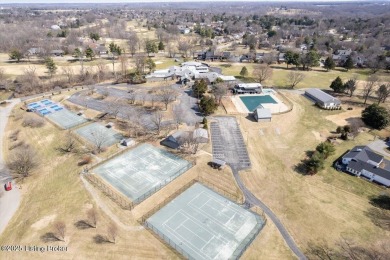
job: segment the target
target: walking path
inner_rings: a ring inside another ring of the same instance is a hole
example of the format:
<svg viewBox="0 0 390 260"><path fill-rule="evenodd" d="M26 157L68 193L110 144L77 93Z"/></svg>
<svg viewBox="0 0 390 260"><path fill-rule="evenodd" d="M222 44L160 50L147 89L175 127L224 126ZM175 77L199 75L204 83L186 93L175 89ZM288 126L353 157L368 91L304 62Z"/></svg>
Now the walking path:
<svg viewBox="0 0 390 260"><path fill-rule="evenodd" d="M13 99L4 107L0 107L0 185L1 183L0 192L0 235L5 229L7 225L17 210L19 206L21 197L19 190L13 182L13 189L10 191L5 191L4 186L6 182L11 180L11 177L7 171L5 167L4 157L3 152L4 147L3 146L4 133L6 125L7 125L8 119L13 107L20 102L20 99Z"/></svg>
<svg viewBox="0 0 390 260"><path fill-rule="evenodd" d="M113 213L101 199L92 186L81 174L81 179L86 189L91 195L96 203L106 214L117 226L124 230L129 231L134 231L143 230L144 228L145 227L139 225L135 226L129 226L121 222L117 216Z"/></svg>
<svg viewBox="0 0 390 260"><path fill-rule="evenodd" d="M233 174L237 183L239 187L242 191L245 197L246 201L247 202L254 205L259 206L269 218L273 221L276 226L289 247L298 258L303 260L308 258L305 257L305 256L298 247L293 239L290 235L287 230L282 223L274 213L262 202L248 190L242 182L239 173L237 169L232 168Z"/></svg>

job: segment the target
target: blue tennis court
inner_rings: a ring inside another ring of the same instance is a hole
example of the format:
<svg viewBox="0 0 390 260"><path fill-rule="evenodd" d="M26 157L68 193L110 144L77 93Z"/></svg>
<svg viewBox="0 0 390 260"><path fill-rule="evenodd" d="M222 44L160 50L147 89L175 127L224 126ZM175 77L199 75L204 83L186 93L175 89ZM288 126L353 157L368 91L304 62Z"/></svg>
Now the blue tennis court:
<svg viewBox="0 0 390 260"><path fill-rule="evenodd" d="M264 226L264 220L259 215L247 210L235 203L213 191L199 183L196 183L175 198L145 221L145 225L151 229L186 258L191 259L203 260L208 259L238 259Z"/></svg>
<svg viewBox="0 0 390 260"><path fill-rule="evenodd" d="M92 171L101 177L126 196L136 203L140 202L191 168L192 164L181 158L164 150L155 147L149 144L143 144L108 161Z"/></svg>

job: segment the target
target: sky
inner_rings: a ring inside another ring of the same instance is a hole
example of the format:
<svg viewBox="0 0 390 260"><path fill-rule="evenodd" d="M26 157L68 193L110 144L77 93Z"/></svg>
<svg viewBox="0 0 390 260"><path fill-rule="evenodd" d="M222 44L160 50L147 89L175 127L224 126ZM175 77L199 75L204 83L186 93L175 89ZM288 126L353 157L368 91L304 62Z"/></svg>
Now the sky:
<svg viewBox="0 0 390 260"><path fill-rule="evenodd" d="M0 0L0 4L3 3L121 3L142 2L142 3L149 2L240 2L240 0ZM245 0L243 1L260 2L303 2L303 1L307 2L311 1L312 2L340 2L340 0L276 0L269 1L265 0ZM355 0L341 0L345 2L357 1ZM390 0L381 0L384 1L390 1ZM363 0L356 0L361 1ZM372 0L365 0L370 1Z"/></svg>

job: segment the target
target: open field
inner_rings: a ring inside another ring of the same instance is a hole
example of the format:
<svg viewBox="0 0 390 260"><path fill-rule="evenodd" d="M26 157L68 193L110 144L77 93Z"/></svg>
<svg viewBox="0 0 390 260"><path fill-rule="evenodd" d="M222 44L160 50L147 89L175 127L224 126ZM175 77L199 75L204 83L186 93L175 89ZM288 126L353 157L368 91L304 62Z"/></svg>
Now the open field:
<svg viewBox="0 0 390 260"><path fill-rule="evenodd" d="M337 68L328 72L322 68L317 67L310 71L298 71L305 75L305 79L295 88L310 88L314 87L319 88L329 88L330 84L337 76L340 76L342 80L346 81L356 75L359 80L364 80L368 77L369 73L369 69L353 69L347 72L342 68ZM273 68L273 75L271 80L265 82L265 86L286 87L287 85L287 76L293 67L289 66L290 70L286 68L286 64L275 64L270 66ZM214 66L216 65L222 68L222 73L225 75L241 76L239 74L243 66L247 67L249 73L248 80L253 82L250 78L254 67L258 64L252 63L231 63L215 62L211 62L210 65ZM386 72L380 72L376 74L379 76L390 77ZM229 63L232 66L224 66Z"/></svg>
<svg viewBox="0 0 390 260"><path fill-rule="evenodd" d="M331 163L348 149L358 144L366 144L374 137L367 133L362 133L354 140L342 143L336 146L336 154L327 159L325 169L314 176L303 176L295 170L295 166L304 158L307 151L313 150L320 141L336 128L336 124L324 118L343 113L342 111L326 111L318 109L307 99L299 95L286 93L287 97L294 102L294 109L289 113L273 117L270 123L256 123L240 117L241 127L244 131L252 164L252 169L241 173L242 179L251 191L274 211L285 225L295 240L305 251L309 242L325 241L332 247L341 235L351 238L359 244L364 245L369 241L375 243L389 238L390 233L377 227L366 214L371 207L368 197L381 194L383 189L376 185L337 171L331 168Z"/></svg>

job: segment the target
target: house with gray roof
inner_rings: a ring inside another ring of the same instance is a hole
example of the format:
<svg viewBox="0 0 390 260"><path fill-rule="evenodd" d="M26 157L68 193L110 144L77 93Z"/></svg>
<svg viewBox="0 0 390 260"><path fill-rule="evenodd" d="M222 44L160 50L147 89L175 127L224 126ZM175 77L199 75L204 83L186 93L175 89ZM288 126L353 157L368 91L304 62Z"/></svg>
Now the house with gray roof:
<svg viewBox="0 0 390 260"><path fill-rule="evenodd" d="M390 186L390 161L386 160L380 155L372 151L369 147L365 146L356 146L353 148L342 157L342 162L346 167L346 171L354 175L358 176L362 176L369 179L370 181L374 181L381 184L386 186Z"/></svg>
<svg viewBox="0 0 390 260"><path fill-rule="evenodd" d="M305 91L305 95L311 99L320 107L326 109L341 109L341 101L338 99L330 95L319 89L313 88Z"/></svg>

